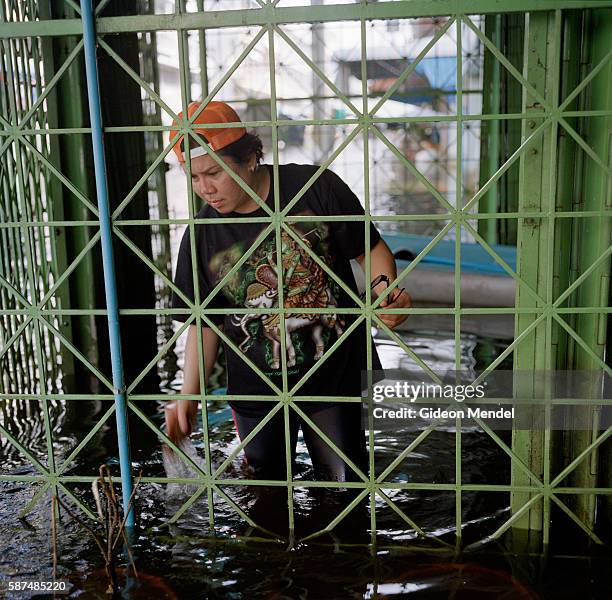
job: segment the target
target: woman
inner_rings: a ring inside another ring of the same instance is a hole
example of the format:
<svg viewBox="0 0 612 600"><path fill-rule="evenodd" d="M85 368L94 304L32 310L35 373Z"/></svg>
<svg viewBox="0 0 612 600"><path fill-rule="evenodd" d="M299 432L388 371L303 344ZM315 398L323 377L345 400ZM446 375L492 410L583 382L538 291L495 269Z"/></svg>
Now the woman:
<svg viewBox="0 0 612 600"><path fill-rule="evenodd" d="M203 313L221 329L234 344L224 344L227 368L228 394L259 398L230 401L239 438L244 439L271 410L277 409L269 422L244 448L247 462L258 479L287 479L283 409L278 405L278 390L289 392L299 383L294 395L323 401L296 401L297 405L347 457L366 473L367 458L360 403L332 402L336 396L361 396L361 371L365 368L366 340L364 323L347 333L357 315L337 314L335 308L357 306L337 282L327 272L326 266L357 293L349 260L354 259L363 267L365 258L365 238L363 221L324 220L328 217L364 215L357 197L336 174L326 169L294 202L287 214L298 219L285 222L277 241L274 228L264 233L269 224L255 219L269 216L260 203L274 210L276 200L285 209L317 171L318 166L289 164L278 166L279 190L275 199L271 165L260 164L263 156L261 140L243 127L205 127L212 124L240 123L239 117L228 104L211 101L194 121L202 127L196 130L230 169L254 191L260 202L250 197L200 145L190 138L191 177L194 191L205 203L196 218L214 220L209 224L195 226L193 244L187 227L181 243L174 283L189 301L202 303L212 293L206 308L243 308L240 314ZM290 446L293 458L300 426L317 476L338 481L359 480L358 476L330 446L290 407ZM393 281L397 275L393 256L374 226L370 226L371 274L382 282L373 288L374 296L385 289L383 279ZM190 433L197 410L198 402L181 400L166 405L167 432L175 441ZM182 394L198 394L200 390L196 325L190 325L186 345ZM220 339L212 327L202 326L202 338L206 381L216 360ZM404 308L411 306L408 293L394 291L381 303L381 307ZM182 166L185 162L185 140L173 130L174 150ZM380 315L390 328L399 324L406 315ZM281 293L283 306L293 311L285 315L285 335L283 340L279 308ZM196 274L200 296L196 296L191 260L192 248L196 254ZM173 293L173 308L188 307L179 294ZM322 364L317 364L338 339L343 341ZM197 102L188 106L189 119L201 106ZM374 369L380 364L373 348ZM282 269L282 286L278 281L278 268ZM316 366L311 375L300 383L303 376ZM286 381L282 372L283 357L286 365ZM232 268L248 254L238 270ZM261 309L255 313L246 313L245 308ZM174 317L185 322L186 314ZM262 396L277 402L261 401ZM250 365L260 368L257 374Z"/></svg>

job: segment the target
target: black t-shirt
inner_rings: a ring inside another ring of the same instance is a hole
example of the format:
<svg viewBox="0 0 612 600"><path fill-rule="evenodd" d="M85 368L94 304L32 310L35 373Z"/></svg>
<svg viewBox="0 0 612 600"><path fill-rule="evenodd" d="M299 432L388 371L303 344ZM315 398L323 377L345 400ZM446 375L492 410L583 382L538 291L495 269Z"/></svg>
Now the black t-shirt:
<svg viewBox="0 0 612 600"><path fill-rule="evenodd" d="M287 368L289 391L302 378L356 319L356 315L334 314L335 307L355 307L355 303L291 235L282 230L281 236L284 307L289 308L329 308L329 312L287 314L285 318ZM280 314L207 314L214 323L223 323L223 331L235 345L237 351L224 344L227 368L228 394L276 397L275 393L266 381L271 381L282 390ZM197 218L241 217L241 222L195 225L196 266L201 302L205 300L217 284L245 254L268 224L251 222L253 218L268 216L262 208L247 214L230 213L224 216L206 204L198 213ZM277 274L278 261L274 228L208 303L208 308L277 308L279 304ZM365 253L365 227L363 221L312 221L288 223L296 235L357 295L356 285L349 261ZM365 368L366 344L365 323L360 323L295 393L300 396L360 396L361 370ZM364 215L357 197L337 175L327 169L315 181L291 209L289 215L301 216ZM317 170L318 166L289 164L279 166L280 205L283 209ZM174 284L190 299L194 300L189 227L181 241ZM229 403L241 414L260 415L271 409L271 403L239 400ZM264 165L270 172L271 188L266 203L273 209L274 199L271 165ZM264 381L238 354L251 360L266 375ZM374 247L381 237L372 224L370 230L370 248ZM172 308L187 308L182 299L173 292ZM373 347L373 369L380 368L378 358ZM174 315L175 320L186 321L187 315Z"/></svg>

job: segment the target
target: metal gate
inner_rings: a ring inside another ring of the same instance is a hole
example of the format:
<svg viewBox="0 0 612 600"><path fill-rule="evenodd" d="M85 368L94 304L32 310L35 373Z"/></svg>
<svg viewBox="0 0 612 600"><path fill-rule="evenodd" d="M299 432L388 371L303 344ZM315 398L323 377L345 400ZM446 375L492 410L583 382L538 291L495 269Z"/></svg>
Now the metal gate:
<svg viewBox="0 0 612 600"><path fill-rule="evenodd" d="M125 500L131 488L126 416L141 420L198 472L198 490L169 521L176 521L203 493L208 495L210 526L214 528L213 496L223 499L247 520L251 519L223 489L245 482L221 477L226 466L273 414L282 411L287 429L292 410L323 435L294 402L325 399L299 396L300 384L289 389L284 341L281 350L283 386L272 388L268 418L218 467L212 467L208 431L204 426L205 468L201 469L166 437L142 407L143 403L167 400L167 394L139 394L138 384L165 356L190 324L210 326L227 344L233 344L210 318L216 312L197 289L186 323L168 336L140 374L124 382L118 319L153 314L162 319L178 311L153 306L117 307L111 245L125 244L168 289L175 289L167 263L153 261L129 236L136 227L195 227L196 204L187 172L187 218L172 218L160 209L148 219L125 219L124 212L141 186L149 186L173 148L169 143L148 153L147 168L130 191L109 210L102 137L137 132L167 135L172 117L181 122L177 129L201 143L190 122L177 119L193 97L246 101L235 84L230 95L225 86L256 55L268 77L263 99L247 103L252 116L246 125L268 133L276 182L279 161L298 128L316 127L318 172L335 165L351 142L360 143L362 156L357 184L364 203L365 217L340 217L363 222L367 248L370 223L391 227L431 223L432 240L400 275L409 275L442 239L454 239L454 305L448 308L408 308L408 315L448 315L453 319L455 368L461 370L461 322L472 315L514 315L515 338L486 368L491 371L512 354L515 370L583 369L612 374L606 356L610 255L610 195L612 100L611 2L562 0L546 4L535 1L356 2L338 5L281 1L159 3L128 16L104 16L109 2L101 1L95 11L95 41L88 26L88 6L63 0L73 16L53 17L35 2L1 2L2 62L0 135L2 270L0 274L2 329L2 401L8 406L22 400L37 402L45 428L46 463L2 423L0 435L37 468L37 475L0 474L2 481L31 481L34 493L25 513L49 490L65 494L93 519L93 512L67 485L90 482L94 477L64 474L67 468L114 412L118 421ZM431 489L455 494L455 539L462 541L462 495L473 491L511 494L513 514L486 539L495 539L511 528L537 530L549 542L551 505L556 505L596 542L602 543L595 531L595 499L611 495L609 439L612 429L599 430L596 409L587 409L584 428L559 441L549 425L541 432L515 431L510 446L483 422L478 422L512 461L512 479L504 484L462 483L462 422L455 423L455 480L451 483L393 483L389 475L435 428L425 428L381 473L374 472L374 427L369 429L370 469L357 483L324 483L329 487L356 487L362 492L327 528L331 528L361 500L369 499L374 543L378 500L422 536L428 536L384 491L392 489ZM166 124L100 125L98 104L108 102L97 86L95 49L119 65ZM517 284L514 307L468 308L462 300L461 240L475 240ZM422 358L380 320L382 297L359 299L287 225L300 219L287 215L305 188L281 211L277 185L274 206L263 219L280 248L282 233L291 236L359 306L337 311L357 314L355 325L377 326L435 381L436 374ZM177 44L179 101L165 96L145 72L137 73L111 46L112 37L137 33L146 48L154 35ZM428 113L383 116L387 104L432 53L450 39L455 45L452 85L439 84ZM411 19L418 19L428 35L383 90L368 84L374 26L383 22L388 40ZM372 148L384 147L383 160L392 161L428 199L422 213L375 214L371 209L372 190L380 176ZM90 434L55 460L53 404L86 398L99 400L108 408ZM439 127L452 169L444 175L425 175L392 140L390 124L420 132L423 125ZM104 247L107 308L74 304L61 286L98 243ZM55 92L83 52L86 60L92 120L54 128L58 103L70 101ZM73 343L69 317L87 318L106 314L111 324L112 377L100 370L94 359ZM59 138L81 135L94 157L98 199L59 169ZM312 93L292 100L309 103L305 115L290 117L281 112L292 92L278 89L281 47L313 72ZM348 27L358 41L356 53L337 58L343 69L330 76L319 42L329 27ZM59 383L75 362L87 367L105 393L71 392ZM486 150L480 157L480 182L467 181L465 156L474 130L487 138ZM517 242L516 270L495 249L500 235ZM59 65L47 60L54 40L72 40L71 51ZM65 239L84 226L89 230L71 261L66 260ZM322 484L289 478L287 482L290 528L294 525L293 489ZM232 63L213 70L215 52L235 44ZM68 195L81 209L80 218L63 218ZM305 377L315 376L319 364L343 347L341 337ZM563 467L552 470L553 455L561 455L563 447L572 447ZM310 52L300 41L300 25L312 26ZM217 290L236 272L256 247L256 243L221 280ZM469 66L475 60L484 65L484 83L477 81ZM282 331L287 314L281 292L278 312ZM200 395L203 422L208 423L206 389ZM346 83L351 72L361 84L358 93ZM365 260L365 281L372 280L369 251ZM168 478L144 477L142 481L169 483ZM245 363L261 378L266 376L245 358ZM345 397L339 401L361 402L361 398ZM252 198L255 193L237 181Z"/></svg>

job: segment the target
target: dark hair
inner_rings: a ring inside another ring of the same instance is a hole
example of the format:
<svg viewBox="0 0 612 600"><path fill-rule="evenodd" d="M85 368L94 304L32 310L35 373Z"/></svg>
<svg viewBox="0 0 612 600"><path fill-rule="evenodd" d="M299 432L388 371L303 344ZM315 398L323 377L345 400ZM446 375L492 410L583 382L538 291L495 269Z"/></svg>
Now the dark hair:
<svg viewBox="0 0 612 600"><path fill-rule="evenodd" d="M243 137L218 151L217 154L223 157L233 158L234 162L242 164L248 161L250 157L254 154L258 165L263 158L263 146L260 137L255 133L246 133Z"/></svg>

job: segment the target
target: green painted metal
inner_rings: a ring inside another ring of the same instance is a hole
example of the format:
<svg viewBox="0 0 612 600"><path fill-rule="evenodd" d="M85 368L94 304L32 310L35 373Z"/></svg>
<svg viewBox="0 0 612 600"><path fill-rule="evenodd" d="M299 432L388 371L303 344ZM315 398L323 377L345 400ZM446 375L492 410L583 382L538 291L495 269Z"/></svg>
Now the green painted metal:
<svg viewBox="0 0 612 600"><path fill-rule="evenodd" d="M569 13L566 17L564 32L564 47L561 98L567 97L585 74L584 70L588 61L589 36L581 36L581 28L588 30L588 13ZM583 189L582 157L572 139L561 130L559 142L559 184L557 188L557 208L581 208ZM555 267L555 297L579 276L578 264L579 252L578 246L580 223L576 221L557 222L557 229L555 255L558 263ZM576 341L562 328L558 326L554 342L557 347L557 363L560 368L572 368L576 347ZM572 461L574 432L564 432L557 435L555 441L560 449L552 466L557 473ZM585 133L580 118L569 119L571 125L579 130L582 136ZM577 314L567 315L567 323L575 330ZM585 108L588 104L583 97L572 102L575 107ZM575 294L567 299L568 305L575 306ZM592 525L592 513L586 521ZM569 502L573 507L575 498L570 498ZM567 417L572 420L574 409ZM579 469L589 466L583 463Z"/></svg>
<svg viewBox="0 0 612 600"><path fill-rule="evenodd" d="M488 121L482 124L481 140L480 179L484 183L498 170L500 157L500 131L502 123L495 121ZM501 105L501 64L487 52L484 57L483 72L483 80L487 83L487 87L483 89L483 113L498 114L502 112ZM501 48L502 20L502 15L488 15L485 19L485 33L491 40L496 47ZM499 205L499 196L497 188L491 188L489 192L482 198L479 204L479 212L496 213ZM498 244L497 222L490 220L485 220L478 223L479 232L489 244Z"/></svg>
<svg viewBox="0 0 612 600"><path fill-rule="evenodd" d="M457 78L456 83L456 102L457 118L456 125L457 147L456 151L455 196L455 211L461 211L464 204L463 189L463 135L464 131L463 114L463 55L462 32L464 25L461 15L457 15L455 28L457 64L456 69ZM460 212L455 212L454 218L455 250L454 289L455 295L454 337L455 347L455 371L461 371L461 315L458 311L461 305L461 247L463 216ZM462 476L461 443L462 423L461 418L457 418L455 426L455 516L456 538L457 545L461 544L462 532Z"/></svg>
<svg viewBox="0 0 612 600"><path fill-rule="evenodd" d="M37 221L46 216L62 218L61 206L55 207L52 201L53 195L45 199L43 190L53 186L53 177L38 161L32 161L15 140L9 139L0 156L0 182L5 200L0 208L1 220L13 226L2 232L0 238L2 247L1 276L21 290L28 288L31 295L39 301L65 267L62 240L57 239L56 231L47 226L31 230L24 225L27 220ZM7 315L3 316L0 349L2 360L2 384L5 390L17 391L23 385L39 391L44 379L55 391L62 376L70 377L72 358L53 344L46 329L24 314L22 318ZM26 40L2 40L3 56L3 69L12 72L0 83L0 101L3 116L2 127L8 129L30 123L44 127L53 116L53 103L49 102L47 111L43 110L42 101L45 97L41 69L41 43L26 43ZM4 285L0 291L2 307L17 307L10 287ZM69 306L65 295L57 294L52 305L56 308ZM32 7L23 6L20 14L24 18L32 17ZM58 368L58 358L61 354L65 363L65 371ZM55 317L49 320L56 326L63 327L63 322ZM47 242L52 253L47 254ZM49 156L49 149L42 149Z"/></svg>
<svg viewBox="0 0 612 600"><path fill-rule="evenodd" d="M60 227L50 227L55 237L51 247L56 273L61 273L65 271L68 265L67 239ZM61 197L61 183L54 178L49 178L46 184L50 187L49 216L49 221L62 220L66 217L62 203L52 201ZM73 388L76 374L74 359L71 353L62 347L62 380L67 389ZM43 63L43 73L50 73L55 71L52 65L53 61L53 42L50 38L40 41L41 55L33 57L36 64ZM58 115L56 99L52 91L46 98L46 121L50 127L58 127ZM52 136L49 140L49 153L51 161L59 159L60 154L60 139ZM74 337L72 319L65 317L60 319L59 326L64 335L70 339ZM67 308L71 307L69 290L65 287L57 290L57 296L61 307ZM39 100L44 92L39 88L38 95ZM37 45L33 44L32 49L37 49ZM44 113L41 103L40 113ZM56 161L55 166L59 167Z"/></svg>
<svg viewBox="0 0 612 600"><path fill-rule="evenodd" d="M58 383L61 373L58 364L59 351L50 332L53 325L46 320L33 315L24 320L6 343L5 359L12 350L13 365L9 365L8 377L3 373L2 382L8 391L20 385L33 391L40 399L33 411L42 422L46 449L46 468L37 461L33 463L48 476L54 494L58 486L54 480L56 467L50 411L55 407L46 396L47 391L55 391L62 386ZM35 115L41 126L47 117L40 109L40 103L35 98L40 95L42 80L39 61L33 64L29 59L38 56L38 49L29 49L24 40L2 39L4 73L2 95L2 126L13 130ZM52 276L57 276L57 265L53 263L55 256L49 256L46 250L47 241L54 243L48 228L30 229L23 226L8 232L14 236L5 249L7 262L3 264L2 278L15 284L6 286L8 290L19 288L37 303L45 293ZM16 138L4 154L3 179L9 183L6 206L12 213L9 219L23 223L31 219L39 219L50 211L50 199L43 191L46 187L48 175L38 162L30 162L24 148ZM19 18L36 18L33 7L21 7ZM25 367L20 374L28 376L20 381L17 366ZM5 8L0 4L0 18L5 19ZM16 299L23 302L23 295L17 292ZM13 298L1 298L5 302L12 302ZM58 319L51 319L54 325L58 325ZM24 355L15 354L15 349ZM15 279L15 269L19 274Z"/></svg>
<svg viewBox="0 0 612 600"><path fill-rule="evenodd" d="M55 112L55 120L48 123L52 127L62 129L85 124L84 110L86 105L83 96L83 87L80 74L82 67L82 40L71 36L46 40L47 50L44 56L49 73L59 73L59 69L55 68L56 61L62 69L74 54L74 59L49 92L49 98L57 108ZM65 284L60 288L68 297L69 305L91 311L96 305L93 285L94 267L91 252L81 255L92 239L94 228L99 227L96 220L91 226L77 227L69 231L58 225L57 231L65 246L66 261L70 264L80 255L79 262L70 278L70 285ZM84 134L68 136L51 136L50 141L55 147L51 157L57 170L65 175L76 188L83 191L87 196L91 195L91 176L86 166L90 159ZM72 318L65 336L75 343L77 347L83 349L91 363L97 364L99 359L95 318L92 314L79 318ZM62 185L58 178L53 177L54 193L54 207L69 221L84 222L93 215L73 194L63 194ZM96 378L77 361L74 368L74 378L66 383L67 389L73 389L77 386L97 390ZM55 7L56 12L43 14L48 21L74 14L73 10ZM64 97L70 97L72 102L61 102ZM68 272L68 264L61 271Z"/></svg>
<svg viewBox="0 0 612 600"><path fill-rule="evenodd" d="M294 7L274 7L269 4L259 9L219 11L208 11L204 13L183 13L117 17L101 17L97 19L98 33L123 33L141 31L161 31L196 30L202 28L216 28L291 23L330 22L350 20L393 19L432 16L445 16L457 13L472 15L479 14L550 11L551 3L538 0L520 0L516 2L481 0L405 0L396 2L367 3ZM64 19L50 27L37 22L11 23L0 23L0 37L53 36L76 35L82 34L81 22L76 19ZM608 0L555 0L554 7L561 9L584 9L609 5Z"/></svg>
<svg viewBox="0 0 612 600"><path fill-rule="evenodd" d="M600 368L600 361L604 356L606 340L606 313L576 314L575 333L593 352L575 352L572 368L591 370ZM591 265L610 247L612 230L609 219L600 220L584 219L581 224L577 242L577 260L578 274L582 273ZM584 185L581 208L608 207L612 205L611 191L612 179L596 162L585 156L583 166ZM610 281L610 260L608 256L576 291L575 305L583 306L587 303L599 304L603 307L608 305ZM581 431L573 431L569 433L570 456L574 458L586 449L590 449L600 436L599 408L580 411L574 410L571 417L582 424ZM611 144L612 118L593 119L587 126L589 146L608 168L612 165L612 149ZM592 82L588 94L592 108L609 105L612 101L612 66L609 60L602 71ZM596 486L598 479L598 450L592 450L586 459L571 473L570 484L582 487ZM576 498L573 507L578 519L592 529L595 521L596 507L596 496L581 496ZM590 44L590 64L592 68L600 64L609 52L609 41L595 28ZM607 27L612 25L611 12L594 10L591 15L592 23L598 22Z"/></svg>
<svg viewBox="0 0 612 600"><path fill-rule="evenodd" d="M281 7L260 2L258 10L185 12L185 2L177 2L175 14L107 17L98 9L99 45L146 93L149 113L143 124L106 128L106 132L144 132L152 141L145 172L117 203L112 216L114 234L155 274L158 290L173 290L167 254L151 257L129 238L129 227L152 226L159 235L170 223L189 227L195 257L194 226L211 220L193 218L198 211L186 160L189 218L171 220L163 203L163 164L172 146L163 144L162 112L177 116L160 96L151 54L147 68L139 74L110 46L108 33L177 31L182 112L192 96L188 56L190 31L198 30L200 72L207 73L206 35L209 31L224 27L255 25L254 37L212 90L205 79L201 90L207 101L215 97L260 40L267 41L270 84L270 120L246 123L272 128L273 181L278 181L279 126L307 124L353 126L348 136L324 159L321 168L283 211L275 185L274 208L263 205L267 216L256 219L269 227L206 298L199 289L195 260L191 263L196 300L187 302L189 320L166 340L127 385L128 409L144 425L172 447L199 476L195 479L142 478L144 482L192 482L200 487L169 520L174 523L203 493L207 494L210 528L215 528L213 498L221 498L252 525L256 525L224 490L245 481L221 478L230 462L274 414L282 411L287 429L292 410L307 420L295 401L324 402L327 397L301 397L300 388L334 352L343 351L339 339L301 381L289 390L283 335L281 387L270 386L269 396L255 399L269 403L270 414L220 465L212 469L209 431L204 427L204 468L199 468L160 431L141 403L168 399L165 394L138 394L138 386L189 325L197 325L201 393L183 397L200 400L203 423L208 422L208 391L203 371L202 326L212 327L227 344L233 344L209 318L228 311L207 308L213 296L243 264L265 236L274 233L278 252L283 232L291 236L349 295L353 292L287 226L309 218L288 216L288 211L326 167L355 139L363 148L365 216L327 218L363 222L367 248L370 222L437 221L441 230L401 275L409 274L444 235L454 232L456 265L460 265L462 232L473 235L517 283L517 305L512 309L462 308L460 267L456 269L454 306L446 308L414 308L407 313L454 315L455 365L461 367L461 322L464 315L516 315L515 341L486 368L491 371L513 352L515 369L551 369L569 348L573 366L609 369L603 361L610 256L609 221L610 149L605 127L585 126L612 120L610 54L604 39L612 27L607 9L600 9L590 68L578 73L578 58L584 41L579 24L587 7L612 7L612 2L579 1L535 2L445 0ZM30 154L55 183L49 190L69 190L74 206L51 214L22 211L28 218L20 219L25 177L23 160L2 182L8 217L0 225L2 251L19 252L17 240L28 239L23 252L34 253L44 227L59 227L81 241L77 251L63 259L59 242L56 263L58 280L43 291L38 303L24 282L46 277L50 271L25 269L18 279L0 276L0 317L13 328L2 340L0 356L9 355L23 330L35 351L41 336L60 339L75 361L100 381L103 393L84 395L44 389L33 397L27 390L27 362L15 361L17 390L1 390L0 399L39 398L42 403L94 399L110 403L95 427L57 468L53 462L53 441L45 415L49 464L47 468L4 427L0 434L18 448L40 474L27 476L0 476L4 480L43 483L23 511L29 510L42 498L47 485L57 486L93 518L93 512L67 489L67 483L88 483L94 478L62 474L113 413L111 383L73 341L74 333L57 325L58 319L106 316L105 310L86 303L47 304L58 297L61 281L87 267L87 251L98 242L86 232L97 225L95 205L91 204L75 140L91 131L65 100L78 84L78 72L66 63L49 96L62 116L46 131L41 122L7 121L11 97L3 97L0 137L0 160L14 160L19 152ZM462 423L458 420L455 435L455 482L447 484L393 483L387 479L435 428L427 427L380 473L375 473L374 452L370 452L369 473L359 473L359 482L293 481L290 471L290 447L286 445L287 482L252 481L248 484L286 486L290 531L294 525L293 490L298 487L349 487L362 490L357 498L312 538L332 528L363 499L371 506L372 546L376 544L378 500L423 537L428 534L395 504L385 489L448 491L455 494L455 538L462 543L462 495L469 491L510 493L513 515L486 539L496 539L510 529L536 531L547 544L553 504L598 544L602 541L594 530L592 495L612 496L612 487L588 473L612 433L592 431L573 438L576 450L561 469L551 467L559 446L549 429L541 433L515 432L511 447L481 420L480 425L512 462L512 480L504 485L468 484L461 480ZM377 112L446 32L454 33L457 46L457 114L397 119L378 117ZM368 19L400 19L432 15L451 15L432 40L370 110L367 85ZM348 20L360 23L361 94L347 95L326 75L317 56L309 56L282 27L285 23L322 23ZM447 199L375 125L389 123L444 123L457 128L455 188ZM370 144L380 142L438 201L446 212L433 214L375 216L371 214ZM344 104L349 118L281 120L276 85L276 43L282 38L318 77L316 100L332 97ZM63 45L65 58L79 60L80 21L74 17L36 22L0 22L0 39L7 51L32 35L42 35L44 44ZM487 49L486 88L495 92L478 115L466 113L463 100L475 90L464 89L462 39L474 34ZM474 197L463 197L463 128L469 120L489 125L483 145L492 150L483 162L482 185ZM365 301L353 296L357 307L336 312L359 315L352 327L377 325L431 377L436 373L401 338L382 323L379 315L395 311L379 308L384 295L374 300L367 286ZM124 213L144 185L158 193L158 211L151 219L131 218ZM518 222L519 261L516 274L490 246L499 237L511 242L514 222ZM159 324L169 322L169 307L122 308L120 315L156 315ZM280 314L281 329L288 314L318 310L286 309L281 288L279 308L264 312ZM175 128L205 145L188 120L180 121ZM586 201L578 206L567 192L572 177ZM64 143L73 166L57 162L56 149ZM51 156L39 151L35 138L50 138ZM518 26L527 19L524 56L518 49L523 39ZM45 116L32 96L27 111ZM487 15L485 31L469 14ZM515 194L510 175L518 170L520 189ZM366 281L372 277L369 251L365 260ZM256 377L267 378L239 352ZM237 178L237 183L261 205L257 195ZM373 421L370 414L369 444L375 446ZM561 242L569 234L575 242L569 248ZM254 400L247 396L225 396L215 398ZM516 90L523 92L522 106L516 104ZM497 96L500 90L511 90L513 97ZM345 397L340 402L360 402L361 398ZM588 85L592 103L581 93ZM367 366L373 365L368 343ZM552 403L562 404L568 400L551 398ZM228 170L213 151L209 154ZM15 63L8 72L21 72ZM227 217L214 223L236 221Z"/></svg>
<svg viewBox="0 0 612 600"><path fill-rule="evenodd" d="M147 221L151 228L153 259L160 271L171 272L171 249L170 228L164 224L170 221L169 214L165 173L166 169L165 163L158 158L165 155L163 133L159 131L149 131L144 133L144 138L146 155L145 162L150 166L141 179L134 187L139 187L147 181L149 194L155 195L155 201L150 203L150 217ZM157 32L151 32L140 37L139 46L144 81L155 96L160 87L157 38ZM162 109L159 101L151 99L143 102L143 116L145 125L153 126L162 122ZM159 371L166 374L169 380L176 374L178 367L172 344L167 352L159 358ZM170 308L171 292L159 278L155 278L155 294L158 307ZM158 315L156 319L158 331L162 331L162 338L168 340L174 335L171 315ZM120 224L117 216L131 199L129 193L113 212L114 222ZM154 2L148 2L148 6L142 6L150 13L154 13ZM151 221L161 221L157 224Z"/></svg>
<svg viewBox="0 0 612 600"><path fill-rule="evenodd" d="M556 197L555 216L559 215L562 211L580 207L573 204L581 197L580 182L582 178L577 165L579 155L574 144L561 128L558 143L559 167ZM580 82L582 58L581 53L582 30L584 13L571 11L565 14L563 30L563 48L561 82L561 98L567 97ZM556 218L555 245L554 292L556 296L570 284L572 270L571 261L576 259L575 236L572 231L578 223ZM556 358L558 368L565 368L571 364L571 358L567 357L569 340L567 335L557 329L556 338L552 343L557 347ZM576 126L578 118L567 119L572 126ZM575 324L575 317L571 317L567 320L573 328ZM572 104L577 107L577 101Z"/></svg>
<svg viewBox="0 0 612 600"><path fill-rule="evenodd" d="M546 249L553 241L548 226L550 211L554 209L554 196L550 187L550 170L555 168L554 162L547 160L556 144L556 139L550 131L551 127L548 123L548 130L529 144L521 157L520 171L519 210L527 215L532 209L549 213L549 218L536 218L525 216L519 219L517 245L517 274L538 293L538 298L526 296L521 286L517 288L516 305L544 308L547 300L541 297L546 295L548 279L552 277L552 265L546 262ZM530 48L526 55L525 78L533 87L537 94L524 91L523 104L525 112L541 108L540 98L551 94L558 82L558 74L555 69L560 41L556 38L555 17L550 13L529 15L529 28L526 34L526 47ZM520 352L514 353L514 370L544 371L550 368L550 362L547 352L550 342L547 338L548 329L544 320L534 315L518 315L515 324L515 336L517 337L535 323L539 322L521 344ZM543 479L545 469L544 458L545 434L535 430L513 432L513 447L521 459L537 477L539 481ZM543 519L543 503L538 502L515 523L519 529L542 531L545 526ZM522 506L540 494L512 493L512 512L518 512ZM530 131L541 127L546 121L534 118L523 123L523 139L527 137ZM528 482L524 475L513 468L512 485L522 485ZM518 389L516 394L531 393L530 389Z"/></svg>

